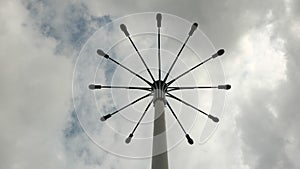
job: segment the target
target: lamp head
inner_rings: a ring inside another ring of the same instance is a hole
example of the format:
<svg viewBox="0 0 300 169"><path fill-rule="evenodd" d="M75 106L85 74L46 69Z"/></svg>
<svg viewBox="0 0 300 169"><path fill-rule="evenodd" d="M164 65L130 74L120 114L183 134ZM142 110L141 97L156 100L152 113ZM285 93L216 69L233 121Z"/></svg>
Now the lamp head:
<svg viewBox="0 0 300 169"><path fill-rule="evenodd" d="M185 135L189 144L192 145L194 142L191 137L187 134Z"/></svg>
<svg viewBox="0 0 300 169"><path fill-rule="evenodd" d="M127 138L126 137L125 143L129 144L130 143L133 136L132 132Z"/></svg>
<svg viewBox="0 0 300 169"><path fill-rule="evenodd" d="M219 49L216 53L212 55L212 58L215 58L224 54L225 52L225 50L223 49Z"/></svg>
<svg viewBox="0 0 300 169"><path fill-rule="evenodd" d="M95 85L94 84L90 84L88 87L89 89L94 90L95 89Z"/></svg>
<svg viewBox="0 0 300 169"><path fill-rule="evenodd" d="M157 23L157 27L161 27L161 25L162 15L159 13L157 13L156 17Z"/></svg>
<svg viewBox="0 0 300 169"><path fill-rule="evenodd" d="M193 26L192 24L191 29L189 33L189 36L193 36L192 35L197 28L198 27L198 23L193 23Z"/></svg>
<svg viewBox="0 0 300 169"><path fill-rule="evenodd" d="M218 89L223 89L227 90L231 89L231 85L227 84L225 85L218 85Z"/></svg>
<svg viewBox="0 0 300 169"><path fill-rule="evenodd" d="M209 118L213 121L217 123L218 121L219 123L219 119L218 118L211 115L208 115Z"/></svg>
<svg viewBox="0 0 300 169"><path fill-rule="evenodd" d="M121 23L120 28L128 38L129 34L130 35L125 24L122 24Z"/></svg>
<svg viewBox="0 0 300 169"><path fill-rule="evenodd" d="M112 116L111 114L107 114L107 115L101 117L100 119L101 121L105 121Z"/></svg>
<svg viewBox="0 0 300 169"><path fill-rule="evenodd" d="M106 59L109 58L109 54L108 56L103 50L99 49L97 50L97 54L106 58Z"/></svg>

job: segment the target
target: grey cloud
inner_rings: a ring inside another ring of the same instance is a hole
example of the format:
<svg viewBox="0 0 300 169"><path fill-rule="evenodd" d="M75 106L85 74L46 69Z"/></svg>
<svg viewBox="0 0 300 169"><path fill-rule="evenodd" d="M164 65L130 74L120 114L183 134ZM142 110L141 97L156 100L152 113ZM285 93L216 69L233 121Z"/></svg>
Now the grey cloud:
<svg viewBox="0 0 300 169"><path fill-rule="evenodd" d="M292 163L289 159L287 153L286 155L285 147L287 143L285 130L282 127L283 119L275 117L267 106L272 103L272 97L274 97L273 91L268 91L259 89L255 89L253 93L250 98L246 100L242 100L240 104L241 110L240 115L237 119L238 126L241 133L241 138L243 141L242 148L244 155L244 161L252 168L294 168Z"/></svg>
<svg viewBox="0 0 300 169"><path fill-rule="evenodd" d="M248 31L248 30L260 25L265 22L266 18L265 17L268 12L273 11L276 16L274 18L279 17L282 12L284 12L284 1L238 1L240 0L234 1L227 0L221 2L217 0L207 1L189 0L191 1L170 0L160 1L156 0L152 1L138 1L134 0L128 1L122 1L114 0L109 2L110 8L101 7L101 3L94 2L94 1L86 3L93 13L94 11L100 8L103 13L107 13L118 16L137 12L156 11L164 12L176 15L185 18L192 22L194 21L199 22L199 28L203 30L217 47L224 47L228 49L234 48L238 39ZM104 1L102 5L107 5ZM117 10L109 10L112 8Z"/></svg>
<svg viewBox="0 0 300 169"><path fill-rule="evenodd" d="M109 21L109 17L98 17L90 16L82 5L74 6L60 6L53 4L49 7L44 1L35 1L29 6L26 1L21 2L5 2L1 1L1 15L0 19L2 24L0 31L1 37L1 83L1 140L1 161L0 168L84 168L88 165L95 168L99 166L99 160L105 161L102 157L103 153L96 147L78 127L80 127L76 117L72 116L71 92L72 68L73 61L70 54L78 53L82 44L90 35L96 29L102 24ZM67 12L63 13L64 7L65 7Z"/></svg>
<svg viewBox="0 0 300 169"><path fill-rule="evenodd" d="M120 166L133 166L141 168L149 164L149 160L137 160L123 159L107 154L92 143L82 131L69 105L70 100L71 68L72 61L58 54L65 54L76 53L84 42L99 26L110 21L110 14L116 18L123 15L137 12L158 11L174 14L192 21L198 21L201 28L217 47L223 47L228 50L223 60L229 83L235 83L227 100L227 108L219 129L213 138L206 144L187 149L184 143L175 150L170 155L173 168L187 167L179 161L187 161L189 167L224 168L300 168L298 159L300 155L299 114L299 95L298 88L300 84L299 69L299 29L293 29L294 24L299 26L298 22L300 14L299 1L295 0L291 1L198 1L194 0L188 1L171 0L161 1L125 1L113 0L111 1L73 1L71 5L66 1L23 1L23 5L28 9L31 18L22 18L28 14L18 3L12 1L10 8L8 2L1 2L1 20L4 26L0 26L1 40L1 72L1 116L1 137L0 141L1 149L1 168L12 168L13 164L30 168L48 168L100 168L116 168ZM284 56L287 61L286 80L282 80L276 88L262 88L242 82L248 80L246 76L239 75L245 64L238 54L242 53L238 47L241 39L252 30L258 30L268 24L274 25L273 31L271 35L273 39L279 38L284 41ZM14 34L8 30L17 29L19 25L24 25ZM247 96L241 96L246 89L250 89ZM45 90L39 87L52 85ZM24 84L24 90L19 89L20 84ZM266 16L272 12L271 19ZM4 10L4 6L12 11ZM12 14L16 9L18 14ZM290 14L286 11L290 7ZM31 138L36 138L34 143ZM37 32L44 36L39 36ZM10 20L6 18L15 18Z"/></svg>
<svg viewBox="0 0 300 169"><path fill-rule="evenodd" d="M241 136L243 143L244 160L253 168L299 168L299 163L294 159L300 155L298 150L300 146L299 142L300 138L298 132L297 132L300 126L298 122L300 118L299 113L299 106L296 102L300 99L298 90L300 78L298 64L299 66L299 60L298 53L300 52L299 48L300 38L292 29L293 24L297 23L297 18L299 18L299 11L297 6L293 5L290 6L292 15L290 15L287 10L274 18L273 22L275 31L273 33L274 39L279 38L283 39L285 43L285 56L287 60L287 69L286 73L287 77L286 81L282 82L280 86L274 90L264 89L255 89L247 100L240 100L239 105L241 109L241 114L237 120L239 121L238 125L240 128ZM294 1L290 4L293 4L297 1ZM273 109L269 109L270 105Z"/></svg>
<svg viewBox="0 0 300 169"><path fill-rule="evenodd" d="M65 168L64 155L62 150L63 146L60 140L62 135L61 128L65 127L65 123L71 103L70 101L71 93L69 86L71 71L71 64L69 60L59 55L54 54L56 43L52 38L46 39L37 32L31 27L32 20L28 17L27 12L19 2L1 2L1 15L0 19L2 24L0 43L0 50L2 51L0 59L1 97L0 105L1 109L0 115L1 133L0 139L2 144L0 145L1 153L0 168ZM11 20L6 18L13 18Z"/></svg>
<svg viewBox="0 0 300 169"><path fill-rule="evenodd" d="M34 20L37 27L42 34L48 37L53 37L59 42L56 48L57 52L67 52L71 49L76 51L80 50L80 49L85 42L100 26L106 23L111 21L109 16L107 15L99 17L92 15L89 10L84 3L75 1L69 3L61 1L29 0L27 1L23 1L25 6L30 13L30 15Z"/></svg>

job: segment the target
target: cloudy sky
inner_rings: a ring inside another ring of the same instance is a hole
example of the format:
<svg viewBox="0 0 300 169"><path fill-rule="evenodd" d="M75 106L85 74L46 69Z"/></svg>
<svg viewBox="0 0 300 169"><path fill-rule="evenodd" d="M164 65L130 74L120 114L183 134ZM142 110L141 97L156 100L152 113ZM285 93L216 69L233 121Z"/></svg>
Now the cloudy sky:
<svg viewBox="0 0 300 169"><path fill-rule="evenodd" d="M211 0L192 0L186 1L172 0L158 1L134 0L126 1L116 0L106 1L100 0L82 1L78 0L64 1L54 0L50 1L42 0L0 0L0 44L1 53L0 62L1 76L0 103L0 169L34 169L41 168L50 169L55 168L64 169L91 168L89 169L150 168L151 159L135 159L116 156L98 147L83 131L77 118L72 99L72 80L75 63L81 49L90 36L101 27L117 18L133 13L158 11L179 16L191 22L197 21L201 29L209 38L216 48L226 48L226 55L221 59L226 79L233 87L227 92L223 117L216 132L208 142L202 145L197 144L190 146L183 142L169 153L169 165L171 169L182 168L261 169L272 168L277 169L286 168L293 169L300 168L300 142L299 103L300 97L297 88L300 84L299 64L300 40L300 0L268 0L264 1L228 0L223 1Z"/></svg>

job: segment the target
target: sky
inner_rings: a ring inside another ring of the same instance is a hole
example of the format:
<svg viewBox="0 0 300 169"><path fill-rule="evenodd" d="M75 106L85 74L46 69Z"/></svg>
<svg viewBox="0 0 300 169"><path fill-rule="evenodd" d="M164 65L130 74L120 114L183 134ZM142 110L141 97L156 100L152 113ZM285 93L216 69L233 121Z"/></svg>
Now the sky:
<svg viewBox="0 0 300 169"><path fill-rule="evenodd" d="M232 89L226 93L224 112L214 135L205 144L189 146L184 140L169 153L169 168L247 169L284 168L295 169L300 167L300 136L299 132L300 120L298 100L300 100L297 88L300 84L299 68L300 20L300 0L268 0L264 1L228 0L221 1L213 0L190 0L186 1L172 0L158 1L134 0L126 1L116 0L106 1L100 0L82 1L78 0L64 1L54 0L50 1L42 0L0 0L0 41L1 45L0 70L1 85L0 94L0 169L32 169L41 168L50 169L54 168L65 169L90 168L88 169L150 168L151 158L140 159L117 156L100 148L87 136L78 120L72 96L73 73L76 61L86 41L100 28L120 17L135 13L158 11L178 16L192 22L198 22L200 30L207 36L217 49L222 48L226 49L226 55L220 59L225 74L226 82L232 85ZM111 101L103 99L102 104Z"/></svg>

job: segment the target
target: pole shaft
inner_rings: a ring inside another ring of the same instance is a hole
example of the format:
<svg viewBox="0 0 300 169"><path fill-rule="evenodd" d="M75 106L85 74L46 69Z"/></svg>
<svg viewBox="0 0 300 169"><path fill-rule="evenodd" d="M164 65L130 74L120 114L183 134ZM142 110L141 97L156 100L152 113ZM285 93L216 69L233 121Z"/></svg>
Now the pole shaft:
<svg viewBox="0 0 300 169"><path fill-rule="evenodd" d="M153 146L152 155L153 153L152 160L152 165L151 169L168 169L168 161L167 142L166 134L165 115L165 109L164 111L165 104L164 97L162 98L155 98L154 96L154 99L155 115L153 135ZM155 92L161 92L159 90Z"/></svg>

